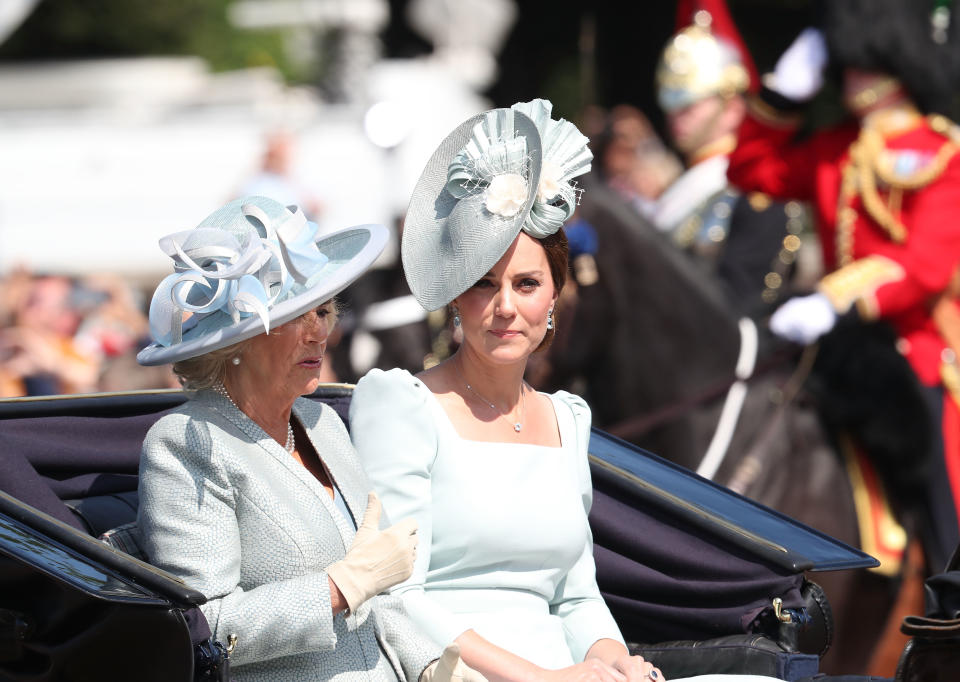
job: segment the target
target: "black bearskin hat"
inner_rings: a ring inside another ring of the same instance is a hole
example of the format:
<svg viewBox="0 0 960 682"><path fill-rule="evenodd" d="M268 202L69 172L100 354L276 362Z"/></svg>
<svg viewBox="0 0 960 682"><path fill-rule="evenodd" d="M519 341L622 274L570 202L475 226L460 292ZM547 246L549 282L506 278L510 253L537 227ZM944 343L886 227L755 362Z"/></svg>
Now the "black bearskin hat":
<svg viewBox="0 0 960 682"><path fill-rule="evenodd" d="M960 88L960 0L826 0L821 3L824 33L834 66L884 72L897 78L907 90L918 107L927 112L955 113L957 92Z"/></svg>

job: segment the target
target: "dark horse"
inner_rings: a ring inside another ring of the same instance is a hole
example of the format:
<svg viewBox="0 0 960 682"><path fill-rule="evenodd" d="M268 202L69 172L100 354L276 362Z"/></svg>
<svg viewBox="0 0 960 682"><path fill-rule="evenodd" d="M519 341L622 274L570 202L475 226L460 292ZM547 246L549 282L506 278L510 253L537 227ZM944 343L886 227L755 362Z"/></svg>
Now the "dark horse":
<svg viewBox="0 0 960 682"><path fill-rule="evenodd" d="M558 336L543 364L541 388L568 388L583 394L593 408L594 424L696 471L709 447L726 453L711 476L714 480L850 544L860 546L857 518L845 464L802 385L809 362L797 349L772 340L761 323L743 331L732 306L696 263L669 243L615 194L601 186L590 186L577 213L597 231L596 272L600 275L592 285L576 287L575 294L560 304ZM834 647L824 659L824 670L834 673L865 671L896 593L897 582L865 571L849 571L812 576L827 591L838 624ZM742 406L737 410L738 395L727 398L738 365L754 370L742 390ZM736 415L729 441L716 431L724 405ZM757 354L750 353L753 329L757 332Z"/></svg>

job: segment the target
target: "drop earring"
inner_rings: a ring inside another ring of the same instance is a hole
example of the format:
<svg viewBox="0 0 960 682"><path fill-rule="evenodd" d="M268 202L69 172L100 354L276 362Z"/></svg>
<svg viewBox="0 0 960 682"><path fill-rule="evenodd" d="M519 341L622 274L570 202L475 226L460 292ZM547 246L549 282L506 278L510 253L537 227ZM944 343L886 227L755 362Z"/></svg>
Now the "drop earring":
<svg viewBox="0 0 960 682"><path fill-rule="evenodd" d="M240 365L241 361L239 356L235 356L231 359L231 363L235 366Z"/></svg>
<svg viewBox="0 0 960 682"><path fill-rule="evenodd" d="M461 325L461 319L459 313L459 309L455 306L452 307L453 317L453 323L454 327L459 328Z"/></svg>
<svg viewBox="0 0 960 682"><path fill-rule="evenodd" d="M548 312L546 328L548 332L549 331L554 329L553 308L551 308Z"/></svg>

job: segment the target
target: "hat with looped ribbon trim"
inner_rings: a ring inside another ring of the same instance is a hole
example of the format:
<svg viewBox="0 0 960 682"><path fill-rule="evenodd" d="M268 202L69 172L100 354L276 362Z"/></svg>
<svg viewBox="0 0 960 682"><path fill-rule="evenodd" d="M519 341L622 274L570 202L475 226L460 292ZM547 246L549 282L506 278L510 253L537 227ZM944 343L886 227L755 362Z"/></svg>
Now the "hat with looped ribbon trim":
<svg viewBox="0 0 960 682"><path fill-rule="evenodd" d="M160 240L160 247L174 262L174 273L162 280L152 297L149 314L152 343L138 354L137 361L144 365L157 365L195 357L269 331L301 315L336 295L366 271L385 247L389 232L381 225L359 225L318 236L318 225L307 220L302 211L265 197L254 196L237 199L220 208L193 229L168 235Z"/></svg>
<svg viewBox="0 0 960 682"><path fill-rule="evenodd" d="M592 158L586 139L571 122L551 119L552 103L539 99L483 113L468 119L447 136L429 160L415 188L405 218L401 248L405 276L415 298L427 311L443 307L487 274L523 230L538 240L556 232L573 212L579 199L572 179L589 171Z"/></svg>

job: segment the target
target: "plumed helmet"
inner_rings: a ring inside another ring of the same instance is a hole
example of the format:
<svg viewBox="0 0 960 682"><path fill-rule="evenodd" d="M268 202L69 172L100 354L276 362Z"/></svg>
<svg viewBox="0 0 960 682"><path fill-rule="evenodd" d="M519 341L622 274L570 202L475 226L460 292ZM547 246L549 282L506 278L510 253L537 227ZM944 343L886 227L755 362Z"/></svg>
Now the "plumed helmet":
<svg viewBox="0 0 960 682"><path fill-rule="evenodd" d="M748 72L735 45L715 35L711 29L712 18L707 11L698 11L694 18L694 23L675 34L664 49L656 71L656 78L659 105L666 111L676 111L708 97L719 95L726 97L742 93L748 88L750 81Z"/></svg>

